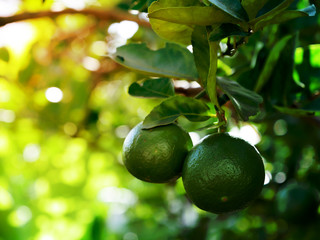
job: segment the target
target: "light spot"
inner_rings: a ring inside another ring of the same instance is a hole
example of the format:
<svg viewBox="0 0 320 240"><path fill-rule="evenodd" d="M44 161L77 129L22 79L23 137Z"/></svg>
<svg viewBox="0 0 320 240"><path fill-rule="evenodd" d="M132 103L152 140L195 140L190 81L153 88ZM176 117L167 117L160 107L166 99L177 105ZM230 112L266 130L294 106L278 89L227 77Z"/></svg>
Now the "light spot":
<svg viewBox="0 0 320 240"><path fill-rule="evenodd" d="M76 133L78 129L76 125L77 124L75 124L71 122L68 122L64 124L63 129L66 134L70 136L73 136L75 133L76 135Z"/></svg>
<svg viewBox="0 0 320 240"><path fill-rule="evenodd" d="M285 120L281 119L280 119L278 120L277 120L274 124L273 128L275 135L280 136L284 136L287 132L288 131L287 128L287 124Z"/></svg>
<svg viewBox="0 0 320 240"><path fill-rule="evenodd" d="M256 127L250 124L251 125L246 124L246 125L240 127L240 129L237 127L232 127L229 133L231 136L243 139L252 145L256 145L257 144L261 141L261 137Z"/></svg>
<svg viewBox="0 0 320 240"><path fill-rule="evenodd" d="M286 181L286 174L283 172L278 172L275 176L275 181L280 184Z"/></svg>
<svg viewBox="0 0 320 240"><path fill-rule="evenodd" d="M105 203L121 203L125 205L130 206L134 205L136 203L137 199L136 195L131 191L127 189L123 188L111 187L107 187L100 190L100 192L98 194L98 200Z"/></svg>
<svg viewBox="0 0 320 240"><path fill-rule="evenodd" d="M190 137L192 141L193 145L195 145L199 143L200 143L201 139L200 135L198 133L194 132L189 132Z"/></svg>
<svg viewBox="0 0 320 240"><path fill-rule="evenodd" d="M26 206L20 206L17 210L13 212L8 216L8 220L10 224L11 225L17 227L21 226L29 222L32 217L32 213L30 209Z"/></svg>
<svg viewBox="0 0 320 240"><path fill-rule="evenodd" d="M49 102L56 103L60 102L63 98L63 94L62 90L56 87L51 87L47 89L45 93L46 98Z"/></svg>
<svg viewBox="0 0 320 240"><path fill-rule="evenodd" d="M91 46L91 51L95 54L99 56L104 56L106 54L107 50L108 47L106 42L104 41L95 41Z"/></svg>
<svg viewBox="0 0 320 240"><path fill-rule="evenodd" d="M39 159L41 150L40 146L37 144L29 144L24 148L23 155L23 159L28 162L33 162Z"/></svg>
<svg viewBox="0 0 320 240"><path fill-rule="evenodd" d="M19 5L20 1L18 0L0 0L0 16L3 17L7 17L12 15L16 13L19 9Z"/></svg>
<svg viewBox="0 0 320 240"><path fill-rule="evenodd" d="M192 53L193 53L193 47L194 46L190 45L186 47L188 48L187 49Z"/></svg>
<svg viewBox="0 0 320 240"><path fill-rule="evenodd" d="M61 3L66 7L71 8L77 10L81 10L85 8L86 6L86 4L87 0L60 0Z"/></svg>
<svg viewBox="0 0 320 240"><path fill-rule="evenodd" d="M85 56L82 62L84 68L90 71L95 71L99 70L100 66L100 62L96 59L88 56L86 58Z"/></svg>
<svg viewBox="0 0 320 240"><path fill-rule="evenodd" d="M179 88L183 88L186 89L190 88L190 83L188 81L184 80L176 80L178 81L174 81L174 83L175 87Z"/></svg>
<svg viewBox="0 0 320 240"><path fill-rule="evenodd" d="M0 110L0 121L8 123L12 123L15 119L16 115L15 117L15 112L11 110L1 109Z"/></svg>
<svg viewBox="0 0 320 240"><path fill-rule="evenodd" d="M130 39L137 31L139 27L139 26L136 22L124 20L119 23L112 23L108 29L108 33L113 35L117 35L121 38L126 39Z"/></svg>
<svg viewBox="0 0 320 240"><path fill-rule="evenodd" d="M125 138L129 132L130 130L130 128L126 125L120 125L122 126L118 126L115 130L115 133L118 138Z"/></svg>
<svg viewBox="0 0 320 240"><path fill-rule="evenodd" d="M268 171L265 172L265 176L264 185L265 185L269 184L272 178L272 174Z"/></svg>
<svg viewBox="0 0 320 240"><path fill-rule="evenodd" d="M3 46L9 46L14 52L19 54L25 51L25 47L35 38L35 29L30 23L22 22L16 22L18 23L14 23L8 24L0 28L0 47Z"/></svg>
<svg viewBox="0 0 320 240"><path fill-rule="evenodd" d="M129 13L133 15L138 15L139 13L139 11L137 10L129 10Z"/></svg>
<svg viewBox="0 0 320 240"><path fill-rule="evenodd" d="M0 186L0 210L6 210L12 207L13 205L13 199L10 193L5 189Z"/></svg>

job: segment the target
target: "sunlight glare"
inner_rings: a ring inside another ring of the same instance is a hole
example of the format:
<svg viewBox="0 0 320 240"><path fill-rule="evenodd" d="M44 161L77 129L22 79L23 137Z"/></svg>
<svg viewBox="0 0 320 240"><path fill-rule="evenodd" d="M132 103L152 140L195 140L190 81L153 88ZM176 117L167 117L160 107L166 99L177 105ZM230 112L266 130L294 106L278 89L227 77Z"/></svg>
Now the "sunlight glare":
<svg viewBox="0 0 320 240"><path fill-rule="evenodd" d="M34 28L31 23L21 22L17 22L19 23L14 23L8 24L0 28L0 47L3 46L7 46L11 48L18 54L22 53L25 49L25 48L34 38L36 33Z"/></svg>
<svg viewBox="0 0 320 240"><path fill-rule="evenodd" d="M24 148L23 155L23 159L28 162L34 162L39 159L41 150L40 146L37 144L29 144Z"/></svg>
<svg viewBox="0 0 320 240"><path fill-rule="evenodd" d="M280 184L285 182L286 180L286 174L283 172L278 172L275 176L275 181Z"/></svg>
<svg viewBox="0 0 320 240"><path fill-rule="evenodd" d="M258 131L254 126L250 125L243 125L245 126L241 126L240 129L237 127L232 127L229 133L231 136L236 137L243 139L252 145L256 145L257 144L261 141L261 137L258 132Z"/></svg>
<svg viewBox="0 0 320 240"><path fill-rule="evenodd" d="M265 176L264 185L265 185L269 184L272 179L272 174L268 171L265 172Z"/></svg>
<svg viewBox="0 0 320 240"><path fill-rule="evenodd" d="M45 95L48 101L53 103L57 103L61 101L63 98L63 93L60 88L55 87L51 87L46 90Z"/></svg>
<svg viewBox="0 0 320 240"><path fill-rule="evenodd" d="M195 145L201 142L201 138L199 134L195 132L189 132L190 137L192 141L193 145Z"/></svg>
<svg viewBox="0 0 320 240"><path fill-rule="evenodd" d="M125 20L119 23L115 23L111 24L108 30L108 33L113 35L117 35L121 38L126 39L130 39L138 30L139 26L136 22Z"/></svg>
<svg viewBox="0 0 320 240"><path fill-rule="evenodd" d="M0 109L0 121L3 122L10 123L14 122L16 115L15 117L15 112L11 110L4 109Z"/></svg>
<svg viewBox="0 0 320 240"><path fill-rule="evenodd" d="M100 66L100 62L97 59L87 56L85 57L84 58L82 63L83 65L83 67L90 71L95 71L99 70Z"/></svg>
<svg viewBox="0 0 320 240"><path fill-rule="evenodd" d="M14 14L19 10L19 6L20 0L0 0L0 17L8 17Z"/></svg>

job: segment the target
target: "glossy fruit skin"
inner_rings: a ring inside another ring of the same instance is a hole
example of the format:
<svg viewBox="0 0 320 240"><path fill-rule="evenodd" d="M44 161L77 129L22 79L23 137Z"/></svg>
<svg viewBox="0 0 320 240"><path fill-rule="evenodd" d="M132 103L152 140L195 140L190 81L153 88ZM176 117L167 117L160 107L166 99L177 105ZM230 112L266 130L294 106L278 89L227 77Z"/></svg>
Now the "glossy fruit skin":
<svg viewBox="0 0 320 240"><path fill-rule="evenodd" d="M201 209L217 214L231 212L245 208L249 203L257 197L260 193L264 184L265 172L263 161L257 150L247 142L241 139L232 137L226 133L217 133L219 134L210 135L203 139L201 143L195 146L189 153L184 164L182 176L183 183L187 194L194 204Z"/></svg>
<svg viewBox="0 0 320 240"><path fill-rule="evenodd" d="M319 204L319 197L317 191L311 187L302 183L292 182L282 187L278 193L277 193L275 201L276 205L276 210L279 217L282 218L291 223L301 224L305 224L309 223L314 220L317 216L317 211Z"/></svg>
<svg viewBox="0 0 320 240"><path fill-rule="evenodd" d="M171 124L148 129L142 129L142 123L140 123L130 131L125 140L123 146L123 156L124 164L129 172L138 179L148 182L155 183L163 183L175 180L181 176L182 169L184 160L189 151L192 147L192 142L188 133L176 124Z"/></svg>

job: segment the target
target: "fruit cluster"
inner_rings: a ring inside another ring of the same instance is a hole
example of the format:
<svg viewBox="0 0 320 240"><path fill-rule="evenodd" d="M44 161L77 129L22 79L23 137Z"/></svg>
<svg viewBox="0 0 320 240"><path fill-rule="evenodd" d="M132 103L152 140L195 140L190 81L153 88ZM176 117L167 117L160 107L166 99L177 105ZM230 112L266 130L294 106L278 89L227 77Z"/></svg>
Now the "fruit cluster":
<svg viewBox="0 0 320 240"><path fill-rule="evenodd" d="M261 156L255 148L245 141L241 139L232 137L226 133L219 133L207 136L197 145L192 148L192 142L188 133L179 126L175 124L171 124L148 129L143 129L142 122L130 131L124 142L123 149L123 157L125 166L132 175L141 180L154 183L163 183L173 181L182 176L183 183L188 196L196 206L206 211L214 213L224 213L238 210L244 208L260 194L263 186L265 175L264 165Z"/></svg>

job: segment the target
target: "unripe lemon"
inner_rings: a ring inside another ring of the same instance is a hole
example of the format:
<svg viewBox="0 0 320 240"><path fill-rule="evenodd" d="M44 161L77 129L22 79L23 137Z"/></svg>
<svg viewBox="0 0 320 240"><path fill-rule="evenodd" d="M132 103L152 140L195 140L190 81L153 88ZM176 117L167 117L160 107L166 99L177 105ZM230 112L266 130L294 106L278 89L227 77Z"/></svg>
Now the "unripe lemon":
<svg viewBox="0 0 320 240"><path fill-rule="evenodd" d="M194 147L190 152L187 157L184 164L182 176L183 183L187 194L194 204L201 209L214 213L226 213L244 208L253 200L258 196L262 189L264 183L265 173L263 161L260 155L256 149L244 140L233 137L225 133L219 133L204 138L202 142Z"/></svg>
<svg viewBox="0 0 320 240"><path fill-rule="evenodd" d="M180 178L184 160L189 151L192 147L192 142L188 133L176 124L171 124L148 129L142 129L142 123L140 123L130 131L125 140L123 146L123 156L124 164L129 172L138 179L149 182L156 183L165 183Z"/></svg>

